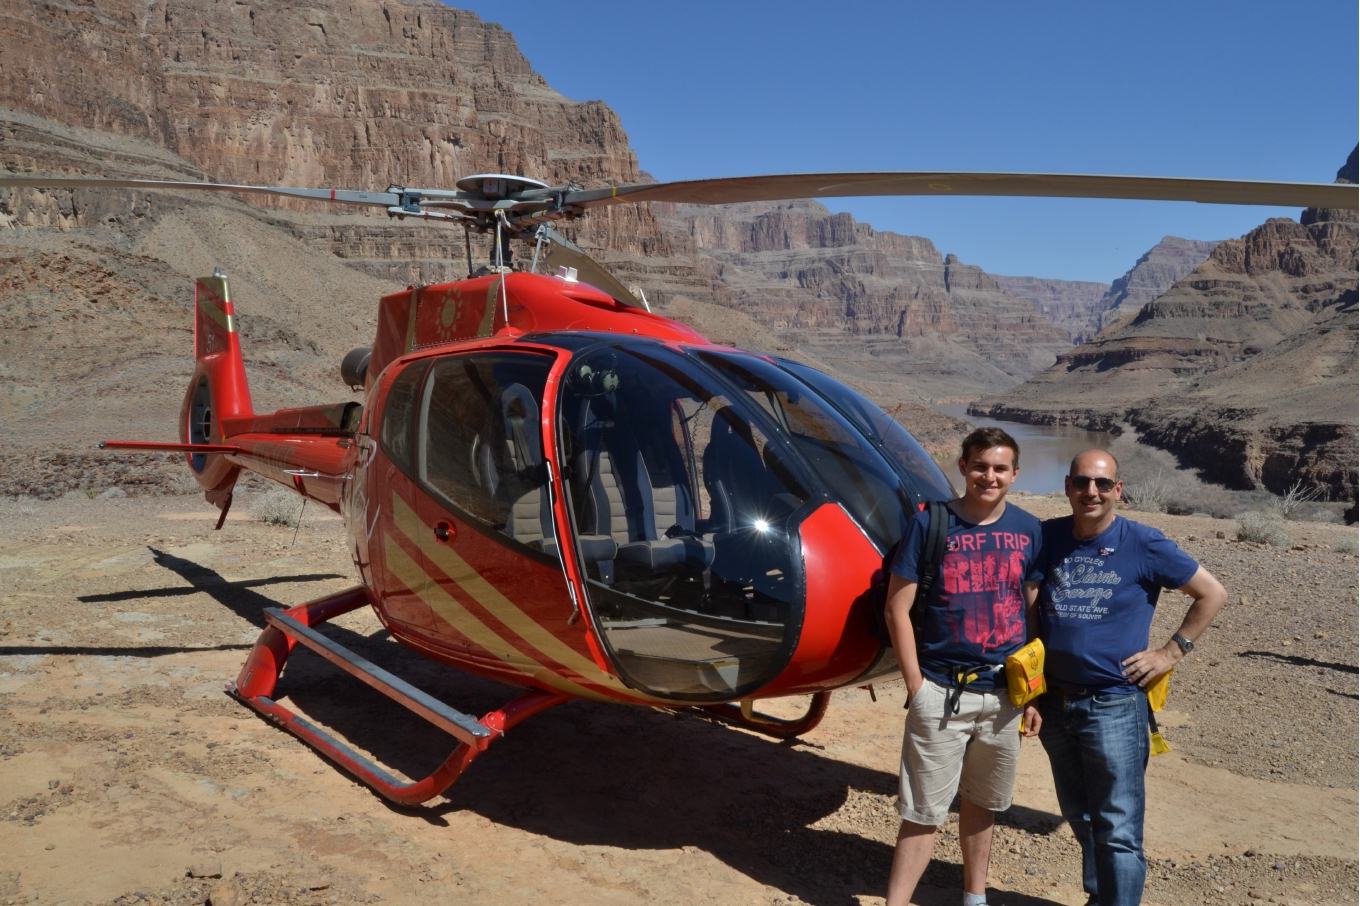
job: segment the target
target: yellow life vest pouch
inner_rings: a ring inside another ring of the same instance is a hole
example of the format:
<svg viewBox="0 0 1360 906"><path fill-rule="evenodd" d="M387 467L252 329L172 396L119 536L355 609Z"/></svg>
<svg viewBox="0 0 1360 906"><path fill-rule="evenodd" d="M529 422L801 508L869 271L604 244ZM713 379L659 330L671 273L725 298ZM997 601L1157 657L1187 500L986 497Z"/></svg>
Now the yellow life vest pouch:
<svg viewBox="0 0 1360 906"><path fill-rule="evenodd" d="M1146 692L1150 708L1154 712L1160 712L1165 706L1168 697L1170 680L1173 671L1168 671L1147 687Z"/></svg>
<svg viewBox="0 0 1360 906"><path fill-rule="evenodd" d="M1160 731L1154 713L1163 710L1169 693L1169 685L1172 671L1168 671L1147 687L1146 692L1149 708L1150 754L1154 756L1170 752L1171 748Z"/></svg>
<svg viewBox="0 0 1360 906"><path fill-rule="evenodd" d="M1043 673L1044 669L1044 645L1037 637L1006 658L1005 669L1009 699L1017 707L1021 707L1048 690Z"/></svg>

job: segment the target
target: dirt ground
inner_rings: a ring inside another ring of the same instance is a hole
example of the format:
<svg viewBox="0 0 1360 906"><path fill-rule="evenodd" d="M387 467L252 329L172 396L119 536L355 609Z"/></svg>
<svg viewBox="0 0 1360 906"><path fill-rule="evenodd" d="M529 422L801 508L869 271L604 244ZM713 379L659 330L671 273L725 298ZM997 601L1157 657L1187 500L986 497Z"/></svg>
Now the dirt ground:
<svg viewBox="0 0 1360 906"><path fill-rule="evenodd" d="M785 745L691 716L581 702L552 710L513 730L430 808L395 809L223 694L262 625L262 607L291 605L353 584L337 518L309 507L299 530L254 521L244 500L220 533L211 531L215 510L191 497L89 499L76 493L51 502L0 497L0 582L0 904L422 904L458 900L504 903L881 903L897 821L893 806L903 713L901 683L837 692L826 721L801 741ZM1293 524L1293 550L1237 542L1229 520L1149 516L1225 581L1231 602L1199 648L1178 670L1162 724L1174 751L1151 761L1148 903L1355 903L1357 887L1357 609L1354 528ZM1042 750L1027 743L1014 806L999 826L991 874L993 904L1080 904L1076 843L1059 820ZM305 651L294 658L281 686L291 704L400 770L417 773L443 758L448 739ZM370 612L337 620L336 637L465 711L479 714L507 700L507 690L426 663L384 637ZM955 825L940 839L919 903L956 904L960 872ZM1165 639L1185 609L1183 598L1165 596L1155 634ZM1039 515L1057 515L1062 500L1020 500Z"/></svg>

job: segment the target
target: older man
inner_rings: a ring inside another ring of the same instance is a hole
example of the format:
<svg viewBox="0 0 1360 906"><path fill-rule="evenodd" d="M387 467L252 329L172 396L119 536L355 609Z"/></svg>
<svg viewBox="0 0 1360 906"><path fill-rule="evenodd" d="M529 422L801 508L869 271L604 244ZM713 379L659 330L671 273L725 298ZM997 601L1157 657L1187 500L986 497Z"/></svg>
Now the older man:
<svg viewBox="0 0 1360 906"><path fill-rule="evenodd" d="M1043 572L1039 608L1040 634L1046 646L1046 673L1050 691L1040 699L1041 741L1049 757L1060 807L1082 847L1084 887L1093 903L1103 906L1133 906L1141 901L1147 867L1143 852L1144 774L1149 754L1147 686L1187 656L1226 601L1226 592L1218 580L1158 531L1115 514L1123 489L1114 455L1094 448L1074 457L1064 486L1074 515L1043 523ZM1163 645L1149 647L1152 616L1162 588L1177 588L1193 600L1178 629Z"/></svg>

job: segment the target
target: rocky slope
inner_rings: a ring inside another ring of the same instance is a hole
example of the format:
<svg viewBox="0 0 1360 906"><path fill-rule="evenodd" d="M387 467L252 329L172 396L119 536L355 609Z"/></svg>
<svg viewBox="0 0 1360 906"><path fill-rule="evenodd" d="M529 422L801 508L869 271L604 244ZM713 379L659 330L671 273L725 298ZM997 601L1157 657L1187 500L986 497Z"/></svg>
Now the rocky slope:
<svg viewBox="0 0 1360 906"><path fill-rule="evenodd" d="M23 115L9 127L17 144L6 144L4 163L11 168L78 171L279 184L384 187L392 182L449 185L469 171L525 172L556 182L637 181L642 178L617 116L601 102L574 103L551 89L518 51L511 34L470 14L427 0L234 3L227 8L200 0L170 0L150 5L123 0L86 6L34 1L0 10L0 36L6 72L24 75L0 82L0 106ZM336 249L356 260L377 259L390 277L394 261L448 260L450 241L439 232L385 223L380 215L369 225L331 231ZM609 210L583 227L583 239L612 248L639 253L665 247L647 209L629 206ZM78 140L43 130L44 123L71 125L143 143L134 153L91 158ZM50 203L43 211L25 211L19 223L79 225L91 222L76 210L73 222L62 222ZM83 56L83 78L72 79L68 59L74 47ZM289 209L305 203L267 198L252 203Z"/></svg>
<svg viewBox="0 0 1360 906"><path fill-rule="evenodd" d="M1279 494L1298 481L1322 488L1335 499L1356 499L1356 356L1357 230L1354 212L1309 209L1298 222L1274 218L1241 239L1220 243L1200 266L1134 315L1060 358L1057 364L1009 394L984 400L980 407L994 415L1039 422L1065 422L1107 427L1126 420L1140 429L1144 439L1170 450L1215 481L1239 488L1264 487ZM1355 153L1340 175L1354 181Z"/></svg>
<svg viewBox="0 0 1360 906"><path fill-rule="evenodd" d="M1103 328L1132 315L1167 291L1172 285L1204 261L1217 243L1167 236L1137 260L1132 268L1110 284L1076 281L1049 280L1035 277L997 276L996 281L1009 294L1029 301L1056 326L1065 330L1074 346L1090 340Z"/></svg>

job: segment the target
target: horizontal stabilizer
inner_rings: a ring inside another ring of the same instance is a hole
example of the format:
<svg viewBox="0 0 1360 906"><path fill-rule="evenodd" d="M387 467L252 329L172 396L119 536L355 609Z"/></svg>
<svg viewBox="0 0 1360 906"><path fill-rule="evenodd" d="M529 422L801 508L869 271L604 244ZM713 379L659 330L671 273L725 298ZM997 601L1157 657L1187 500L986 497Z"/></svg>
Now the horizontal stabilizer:
<svg viewBox="0 0 1360 906"><path fill-rule="evenodd" d="M241 448L234 445L195 443L184 443L110 440L98 443L99 449L181 452L194 454L209 453L238 453L242 452Z"/></svg>

